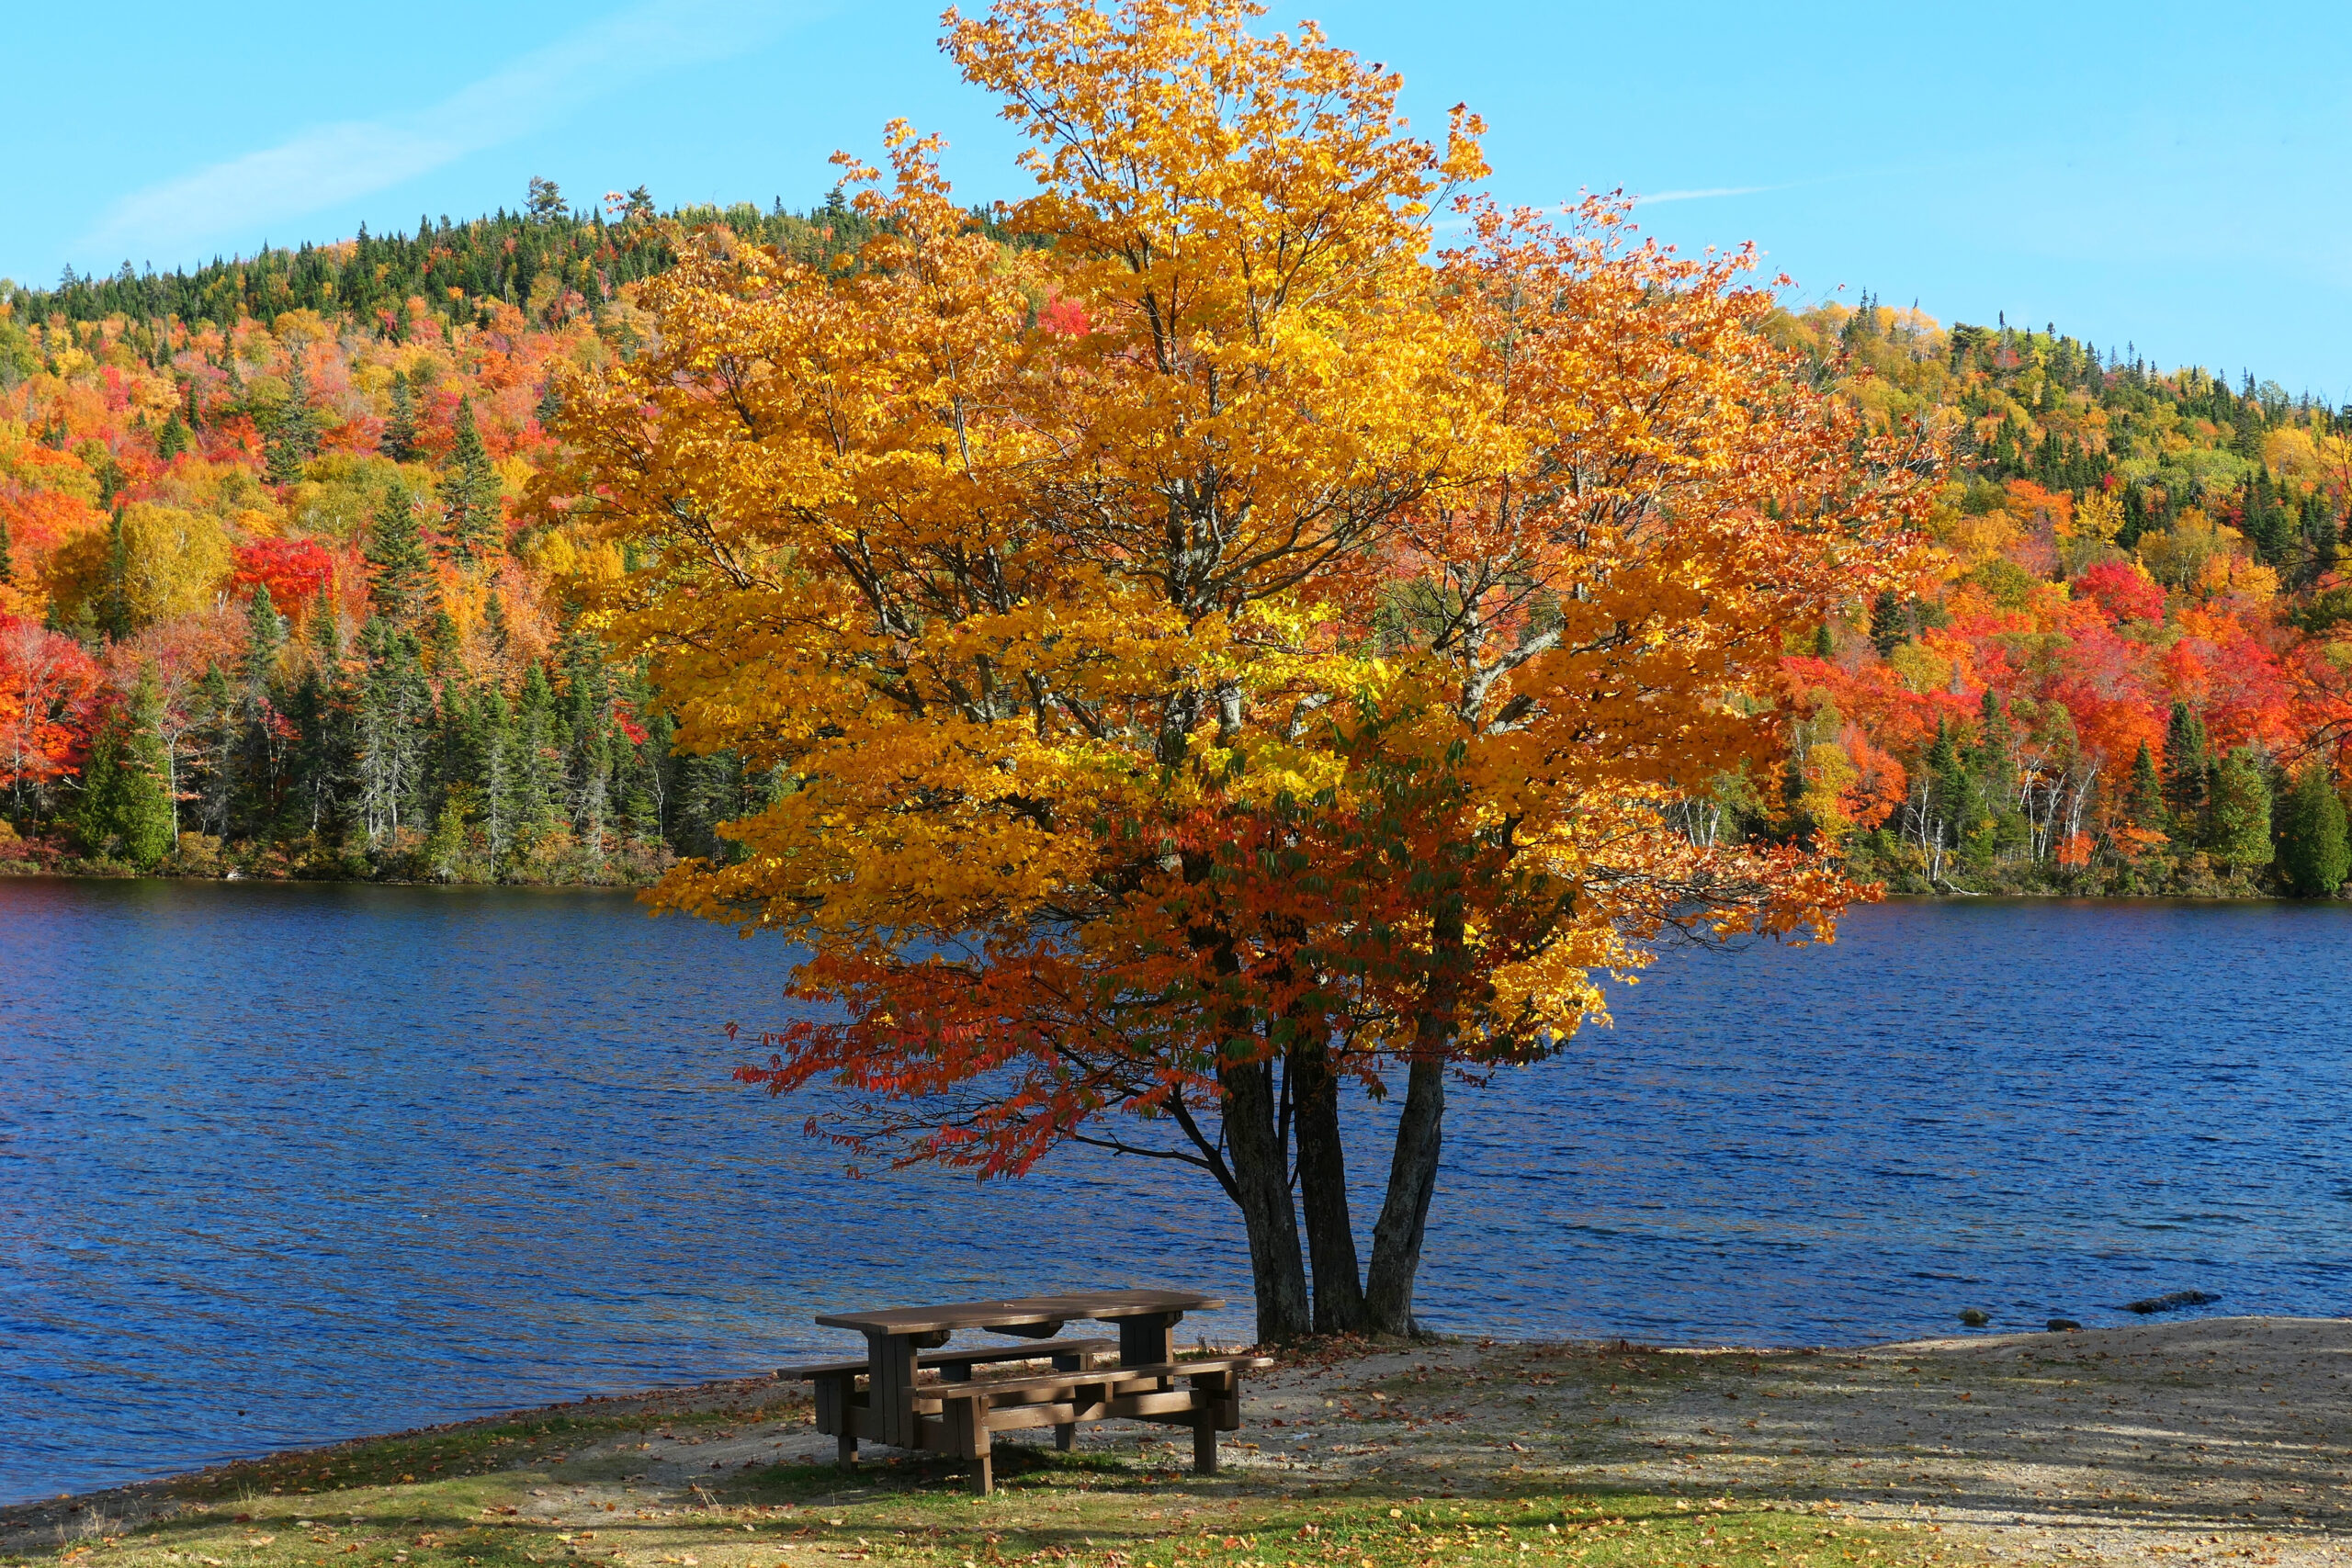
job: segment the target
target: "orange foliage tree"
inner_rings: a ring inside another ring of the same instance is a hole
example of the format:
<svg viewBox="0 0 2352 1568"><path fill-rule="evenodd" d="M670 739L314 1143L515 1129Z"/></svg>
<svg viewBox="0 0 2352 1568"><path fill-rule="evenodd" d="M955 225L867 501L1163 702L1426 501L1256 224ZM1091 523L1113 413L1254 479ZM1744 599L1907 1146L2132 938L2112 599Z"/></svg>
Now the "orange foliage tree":
<svg viewBox="0 0 2352 1568"><path fill-rule="evenodd" d="M1002 248L978 232L940 178L931 142L891 130L893 180L857 199L878 237L829 269L718 235L653 281L642 301L659 323L635 359L582 373L567 388L560 432L570 454L537 486L542 507L598 520L638 568L607 583L600 605L609 636L651 660L685 744L783 767L794 786L760 815L729 825L745 850L733 864L693 863L659 890L661 901L807 945L792 993L822 1012L768 1034L774 1054L744 1076L780 1091L828 1079L848 1092L825 1126L857 1147L1001 1175L1070 1140L1190 1162L1238 1203L1250 1242L1261 1335L1406 1330L1438 1162L1447 1075L1543 1057L1602 1008L1595 974L1637 966L1662 931L1826 933L1852 890L1816 857L1788 848L1732 849L1693 840L1679 805L1777 745L1779 660L1791 625L1813 624L1902 571L1933 454L1862 430L1761 332L1770 298L1743 283L1746 258L1696 264L1631 242L1621 207L1596 204L1562 230L1452 195L1473 227L1459 251L1431 254L1430 219L1453 192L1484 175L1475 118L1459 110L1442 145L1413 139L1394 109L1398 79L1329 45L1313 29L1256 38L1233 0L1004 1L982 19L951 18L944 47L1027 133L1040 193L1008 216L1039 248ZM1367 1271L1360 1268L1340 1144L1344 1090L1389 1093L1401 1077L1402 1110Z"/></svg>

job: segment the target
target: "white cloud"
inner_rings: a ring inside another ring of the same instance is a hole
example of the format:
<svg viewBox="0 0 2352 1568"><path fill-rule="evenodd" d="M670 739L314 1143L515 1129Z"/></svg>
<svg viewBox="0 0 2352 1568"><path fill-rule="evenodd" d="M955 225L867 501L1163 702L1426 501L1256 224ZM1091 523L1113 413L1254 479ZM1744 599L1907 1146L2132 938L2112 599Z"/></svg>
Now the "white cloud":
<svg viewBox="0 0 2352 1568"><path fill-rule="evenodd" d="M503 69L422 110L382 118L310 127L281 143L135 191L114 205L74 249L97 256L187 254L219 239L249 243L275 225L390 187L539 129L651 73L745 53L828 7L820 0L653 0L524 56Z"/></svg>
<svg viewBox="0 0 2352 1568"><path fill-rule="evenodd" d="M1653 205L1674 202L1743 196L1793 188L1792 183L1730 187L1718 187L1670 190L1635 195L1633 198L1638 205Z"/></svg>

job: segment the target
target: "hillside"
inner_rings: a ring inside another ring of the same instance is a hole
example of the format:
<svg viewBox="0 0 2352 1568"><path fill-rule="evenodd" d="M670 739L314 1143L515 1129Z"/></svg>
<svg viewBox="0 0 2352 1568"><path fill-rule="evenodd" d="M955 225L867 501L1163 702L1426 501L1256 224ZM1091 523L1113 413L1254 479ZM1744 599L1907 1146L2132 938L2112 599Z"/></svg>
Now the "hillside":
<svg viewBox="0 0 2352 1568"><path fill-rule="evenodd" d="M526 518L514 505L549 446L555 367L632 355L650 331L634 287L671 259L641 191L604 215L573 212L537 181L526 211L153 275L81 278L0 298L0 860L91 868L153 865L192 873L563 881L642 879L679 854L726 854L718 825L784 785L719 757L673 757L660 701L637 671L610 662L571 590L633 565L585 533ZM2056 333L1939 323L1867 301L1783 317L1784 338L1879 421L1921 421L1950 446L1934 571L1831 626L1790 627L1784 675L1800 713L1781 776L1714 779L1690 804L1692 833L1838 841L1856 873L1909 889L2103 892L2333 891L2345 874L2335 758L2352 705L2352 588L2337 579L2338 538L2352 493L2352 418L2265 385L2155 367ZM859 220L837 203L804 215L743 206L674 213L809 257L855 241Z"/></svg>

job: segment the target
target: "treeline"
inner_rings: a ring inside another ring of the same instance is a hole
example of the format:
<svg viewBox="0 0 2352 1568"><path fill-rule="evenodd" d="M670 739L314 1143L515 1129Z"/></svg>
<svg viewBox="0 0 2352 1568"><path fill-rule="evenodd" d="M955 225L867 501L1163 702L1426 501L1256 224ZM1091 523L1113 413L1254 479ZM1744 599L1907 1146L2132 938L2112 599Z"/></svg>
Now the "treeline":
<svg viewBox="0 0 2352 1568"><path fill-rule="evenodd" d="M513 504L548 452L560 366L630 355L653 327L635 303L637 281L670 263L672 238L642 191L583 212L536 180L522 211L152 274L64 278L55 289L0 288L0 861L288 874L632 881L682 855L732 853L720 826L782 786L720 758L675 757L667 719L639 674L608 660L574 591L633 567L589 533L518 516ZM2352 491L2352 415L2275 386L2014 326L1951 326L1868 300L1781 317L1778 331L1878 424L1928 426L1950 456L1928 565L1911 588L1789 632L1784 673L1797 714L1780 775L1693 781L1685 815L1694 836L1834 842L1857 874L1910 890L2117 893L2332 892L2342 883L2345 741L2352 730L2352 593L2340 557ZM687 209L670 214L811 257L854 245L865 222L837 197L813 210Z"/></svg>
<svg viewBox="0 0 2352 1568"><path fill-rule="evenodd" d="M1781 780L1717 780L1709 807L1719 831L1837 841L1855 872L1913 891L2120 894L2335 893L2346 879L2344 751L2352 726L2352 593L2340 576L2342 531L2352 502L2352 411L2198 367L2161 372L2133 348L2104 350L2057 332L1939 323L1865 299L1787 320L1786 337L1883 423L1914 421L1940 431L1951 462L1931 527L1939 550L1910 595L1887 594L1814 629L1792 628L1787 679L1803 712Z"/></svg>
<svg viewBox="0 0 2352 1568"><path fill-rule="evenodd" d="M565 211L552 187L535 181L532 209L392 241L366 239L152 279L80 280L0 304L0 862L88 870L561 882L643 880L680 855L729 856L720 824L771 799L777 781L746 774L731 755L678 756L671 725L637 670L618 664L571 606L571 585L626 569L611 552L564 529L524 526L512 504L545 449L556 365L625 351L639 324L628 283L665 255L639 192L619 223ZM802 245L862 221L836 206L809 214L681 214ZM585 262L602 269L593 309L551 291ZM398 288L457 278L437 300Z"/></svg>

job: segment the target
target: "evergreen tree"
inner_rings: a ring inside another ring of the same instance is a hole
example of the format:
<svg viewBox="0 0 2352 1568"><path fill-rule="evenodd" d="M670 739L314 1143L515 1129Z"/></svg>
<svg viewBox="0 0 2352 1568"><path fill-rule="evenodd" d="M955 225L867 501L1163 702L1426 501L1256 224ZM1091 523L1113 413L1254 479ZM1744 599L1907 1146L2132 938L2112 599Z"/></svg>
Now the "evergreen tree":
<svg viewBox="0 0 2352 1568"><path fill-rule="evenodd" d="M2211 795L2210 841L2215 858L2234 868L2252 870L2270 863L2274 856L2270 788L2261 756L2249 745L2233 749L2214 767Z"/></svg>
<svg viewBox="0 0 2352 1568"><path fill-rule="evenodd" d="M427 815L424 791L434 697L423 668L420 647L413 635L376 618L363 631L361 641L368 663L359 689L356 716L356 767L361 820L371 848L392 845L403 826L423 827Z"/></svg>
<svg viewBox="0 0 2352 1568"><path fill-rule="evenodd" d="M277 659L286 643L285 619L277 612L269 588L266 582L257 583L249 604L247 621L248 644L242 669L248 700L266 698L274 681Z"/></svg>
<svg viewBox="0 0 2352 1568"><path fill-rule="evenodd" d="M298 344L288 356L288 388L285 400L273 418L264 448L270 482L283 485L300 478L303 465L316 453L321 426L320 417L312 403L302 351Z"/></svg>
<svg viewBox="0 0 2352 1568"><path fill-rule="evenodd" d="M157 442L157 453L160 459L168 463L184 454L190 445L190 431L175 407L159 434Z"/></svg>
<svg viewBox="0 0 2352 1568"><path fill-rule="evenodd" d="M157 726L162 705L152 671L143 671L128 701L107 717L94 739L81 775L81 793L74 818L75 830L90 852L123 860L145 871L172 852L173 811L164 780L164 758Z"/></svg>
<svg viewBox="0 0 2352 1568"><path fill-rule="evenodd" d="M0 585L13 582L14 573L11 536L5 520L0 520Z"/></svg>
<svg viewBox="0 0 2352 1568"><path fill-rule="evenodd" d="M1836 639L1830 626L1825 621L1816 630L1814 650L1815 657L1825 661L1835 660L1837 650Z"/></svg>
<svg viewBox="0 0 2352 1568"><path fill-rule="evenodd" d="M535 662L526 672L517 701L513 729L512 765L508 771L507 810L515 853L526 853L559 824L565 736L557 707L556 693L542 666Z"/></svg>
<svg viewBox="0 0 2352 1568"><path fill-rule="evenodd" d="M2340 543L2339 525L2333 507L2324 496L2316 492L2305 501L2303 508L2303 528L2312 561L2310 576L2314 581L2335 570Z"/></svg>
<svg viewBox="0 0 2352 1568"><path fill-rule="evenodd" d="M2301 897L2331 897L2352 873L2352 845L2347 845L2346 813L2326 761L2318 758L2293 777L2292 784L2278 803L2277 828L2277 863L2290 891Z"/></svg>
<svg viewBox="0 0 2352 1568"><path fill-rule="evenodd" d="M1871 617L1871 635L1872 643L1882 658L1888 657L1907 639L1908 634L1899 601L1891 589L1880 592L1873 604Z"/></svg>
<svg viewBox="0 0 2352 1568"><path fill-rule="evenodd" d="M286 642L285 622L276 610L266 583L256 584L247 616L248 645L243 660L237 701L238 753L237 769L243 815L258 829L266 829L277 814L284 759L279 713L275 700L278 659Z"/></svg>
<svg viewBox="0 0 2352 1568"><path fill-rule="evenodd" d="M2165 809L2163 787L2149 746L2143 739L2136 751L2124 804L2126 820L2132 825L2147 830L2162 832L2166 830L2169 819Z"/></svg>
<svg viewBox="0 0 2352 1568"><path fill-rule="evenodd" d="M442 470L438 485L447 535L456 554L470 562L497 555L503 547L503 526L500 484L476 425L469 400L460 402L454 428L455 436L448 458Z"/></svg>
<svg viewBox="0 0 2352 1568"><path fill-rule="evenodd" d="M376 614L390 624L403 624L415 614L428 582L431 565L411 494L404 487L395 486L387 491L376 507L365 556L369 570L370 592Z"/></svg>
<svg viewBox="0 0 2352 1568"><path fill-rule="evenodd" d="M2164 773L2165 803L2173 838L2188 845L2202 844L2206 837L2204 829L2210 799L2212 761L2204 722L2183 702L2173 704L2167 730Z"/></svg>
<svg viewBox="0 0 2352 1568"><path fill-rule="evenodd" d="M242 728L239 693L221 665L210 665L197 688L191 771L198 824L205 832L225 840L231 835L239 799L237 767L241 753Z"/></svg>
<svg viewBox="0 0 2352 1568"><path fill-rule="evenodd" d="M380 448L384 455L399 462L409 462L414 456L417 431L415 390L405 374L396 374L393 379L390 414L380 442Z"/></svg>

